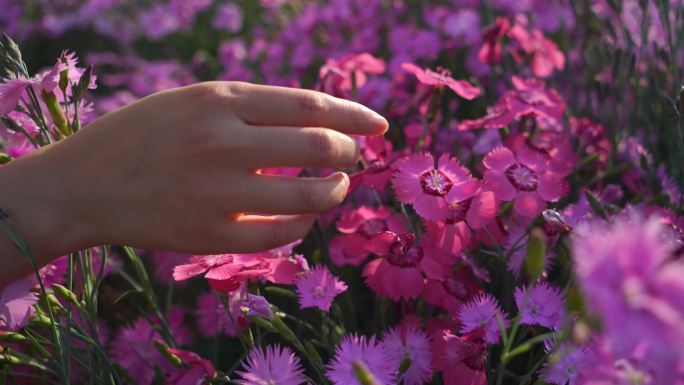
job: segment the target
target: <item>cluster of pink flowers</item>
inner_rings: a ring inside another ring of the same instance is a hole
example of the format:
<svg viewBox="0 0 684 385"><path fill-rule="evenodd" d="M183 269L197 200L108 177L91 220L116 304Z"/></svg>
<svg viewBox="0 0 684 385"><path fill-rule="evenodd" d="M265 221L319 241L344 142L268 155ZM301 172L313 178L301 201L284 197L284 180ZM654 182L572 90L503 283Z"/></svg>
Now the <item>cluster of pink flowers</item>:
<svg viewBox="0 0 684 385"><path fill-rule="evenodd" d="M82 359L91 355L116 377L140 383L276 385L324 384L347 385L464 385L549 383L555 385L684 384L684 206L681 133L670 128L681 126L679 85L684 58L681 1L657 0L571 2L539 0L446 1L424 2L347 0L230 2L203 0L156 0L137 5L124 0L35 1L41 12L17 0L0 0L0 28L23 38L50 36L49 44L64 44L74 31L96 33L112 45L106 50L86 53L84 61L98 67L98 94L75 98L95 86L96 77L67 51L32 77L25 68L6 69L0 56L0 116L8 129L0 131L0 160L22 157L43 145L46 128L62 140L61 120L75 121L75 102L81 124L153 92L206 79L237 80L309 88L367 105L388 118L391 128L386 136L358 137L361 161L348 169L351 185L345 204L319 216L311 233L296 243L254 254L190 255L154 251L96 248L54 261L31 278L21 279L0 290L0 367L10 381L41 377L53 381L55 369L33 341L49 340L48 310L54 310L59 333L73 325L72 382L81 383L92 371ZM268 169L279 176L317 175L328 170ZM82 310L97 293L101 294L100 319ZM141 255L152 270L151 278L141 275L130 254Z"/></svg>

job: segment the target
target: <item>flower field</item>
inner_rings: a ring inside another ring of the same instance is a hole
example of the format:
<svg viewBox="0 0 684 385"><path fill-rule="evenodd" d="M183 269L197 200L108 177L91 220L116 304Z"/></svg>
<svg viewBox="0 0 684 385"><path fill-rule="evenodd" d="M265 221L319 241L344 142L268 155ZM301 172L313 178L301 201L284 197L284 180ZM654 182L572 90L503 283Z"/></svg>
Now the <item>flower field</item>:
<svg viewBox="0 0 684 385"><path fill-rule="evenodd" d="M0 169L29 154L85 132L101 116L158 91L210 80L236 81L310 89L363 104L387 118L390 130L383 136L354 136L360 147L360 161L348 169L280 168L260 171L277 176L319 177L343 170L351 183L343 205L317 215L311 231L298 242L252 254L193 255L108 244L63 256L40 267L6 211L0 210L0 237L9 237L34 266L34 274L0 287L0 384L15 384L466 385L684 385L684 3L680 0L426 0L0 0Z"/></svg>

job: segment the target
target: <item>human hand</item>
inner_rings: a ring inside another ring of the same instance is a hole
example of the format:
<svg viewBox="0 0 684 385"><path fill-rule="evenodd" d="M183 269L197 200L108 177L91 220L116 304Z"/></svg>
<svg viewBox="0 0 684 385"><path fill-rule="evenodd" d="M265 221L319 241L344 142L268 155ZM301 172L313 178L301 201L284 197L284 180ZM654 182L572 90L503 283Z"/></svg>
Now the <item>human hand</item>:
<svg viewBox="0 0 684 385"><path fill-rule="evenodd" d="M309 167L342 168L354 165L359 157L359 145L346 134L379 135L386 131L388 121L361 105L313 91L230 82L208 82L157 93L102 117L71 137L21 158L0 169L0 206L9 212L21 233L38 256L52 258L74 250L100 244L124 244L141 248L203 254L261 251L288 243L304 236L312 225L315 213L338 205L345 197L350 181L344 173L336 173L325 178L302 178L259 175L257 169L272 167Z"/></svg>

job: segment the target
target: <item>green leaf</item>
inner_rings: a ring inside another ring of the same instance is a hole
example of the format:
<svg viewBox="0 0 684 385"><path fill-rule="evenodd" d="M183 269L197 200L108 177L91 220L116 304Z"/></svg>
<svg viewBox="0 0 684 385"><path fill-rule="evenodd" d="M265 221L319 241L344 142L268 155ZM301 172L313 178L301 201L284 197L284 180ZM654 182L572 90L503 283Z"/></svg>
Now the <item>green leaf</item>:
<svg viewBox="0 0 684 385"><path fill-rule="evenodd" d="M605 210L603 206L594 195L590 192L585 192L585 195L590 204L592 208L596 213L598 215L603 219L607 219L607 216Z"/></svg>

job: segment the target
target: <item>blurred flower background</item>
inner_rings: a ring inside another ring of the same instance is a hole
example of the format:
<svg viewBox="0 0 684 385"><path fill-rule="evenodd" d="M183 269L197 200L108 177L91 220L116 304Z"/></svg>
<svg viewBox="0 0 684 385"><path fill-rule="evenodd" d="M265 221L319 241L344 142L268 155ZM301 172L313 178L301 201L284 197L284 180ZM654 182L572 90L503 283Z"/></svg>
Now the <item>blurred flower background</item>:
<svg viewBox="0 0 684 385"><path fill-rule="evenodd" d="M0 158L3 164L72 133L99 116L157 91L207 80L230 80L313 89L365 104L388 118L391 130L383 137L359 138L363 160L349 171L353 190L343 206L319 216L313 231L299 243L250 255L192 256L106 245L62 257L30 277L10 284L0 292L0 383L167 384L235 383L248 385L343 384L467 385L484 384L684 384L684 125L682 87L684 60L684 3L680 0L308 0L91 0L0 0L0 28L19 45L4 37L0 62ZM319 175L331 170L272 170L279 173Z"/></svg>

